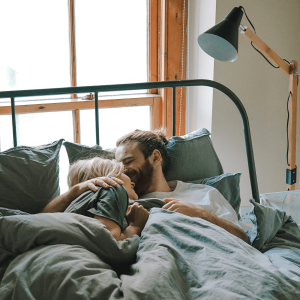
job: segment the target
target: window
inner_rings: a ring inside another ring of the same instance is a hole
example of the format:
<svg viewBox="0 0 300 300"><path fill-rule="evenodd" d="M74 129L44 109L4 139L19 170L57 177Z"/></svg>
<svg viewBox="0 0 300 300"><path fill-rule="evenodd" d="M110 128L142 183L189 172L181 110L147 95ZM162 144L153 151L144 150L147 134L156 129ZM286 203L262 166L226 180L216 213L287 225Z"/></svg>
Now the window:
<svg viewBox="0 0 300 300"><path fill-rule="evenodd" d="M117 84L128 83L143 82L147 82L147 1L143 0L132 0L128 1L120 0L106 1L91 0L87 1L79 1L75 2L75 28L77 80L77 86Z"/></svg>
<svg viewBox="0 0 300 300"><path fill-rule="evenodd" d="M75 80L78 86L84 86L138 82L147 81L147 1L135 0L125 1L121 0L107 1L75 1L75 15L69 15L69 9L73 8L74 2L56 0L50 1L28 0L30 1L14 0L0 2L0 26L6 30L0 30L0 38L6 46L0 48L0 58L1 90L14 90L65 87L73 85L70 71L71 60L76 60L76 69ZM56 139L63 138L69 141L73 141L73 128L72 111L64 111L36 113L17 114L17 128L18 144L34 146L49 143ZM121 120L127 124L121 127L132 130L138 127L145 129L150 129L150 105L138 107L112 108L100 108L100 133L106 145L101 147L114 147L114 142L121 135L116 131L110 134L110 140L107 135L107 127L102 124L109 120L107 116L113 115L115 120ZM80 133L84 141L89 145L95 145L94 126L88 126L92 118L94 123L94 112L89 110L82 110L77 118L81 117ZM57 103L57 107L64 102L72 102L71 95L29 98L16 98L16 104L20 105L37 103L50 104ZM11 130L11 118L7 116L0 116L1 151L13 146ZM69 29L69 17L75 19L75 53L70 52ZM0 99L2 106L9 103L10 99ZM77 101L82 101L80 98L86 95L77 95ZM133 118L138 109L139 118ZM142 93L135 91L130 94Z"/></svg>
<svg viewBox="0 0 300 300"><path fill-rule="evenodd" d="M2 46L0 49L0 67L1 91L13 90L36 89L59 87L70 86L70 74L69 65L70 65L69 44L68 9L67 2L56 0L48 1L30 0L26 1L18 0L0 1L0 37Z"/></svg>
<svg viewBox="0 0 300 300"><path fill-rule="evenodd" d="M133 0L93 1L55 0L49 1L27 0L12 0L0 2L0 27L6 29L0 31L1 42L4 46L0 50L0 90L35 89L71 86L95 85L163 80L185 79L185 52L186 0ZM56 135L38 133L37 128L46 128L46 124L68 141L95 144L94 129L90 128L92 117L93 101L83 99L84 95L65 95L59 96L15 99L18 128L18 144L36 145L44 143L48 136L50 143ZM112 147L108 137L108 125L123 118L127 129L137 127L144 129L154 128L161 124L170 128L172 121L172 95L167 91L136 91L129 94L99 95L100 121L100 146ZM11 133L10 99L0 99L0 151L13 146ZM180 90L177 99L183 99L177 107L184 108L184 93ZM119 137L121 131L116 130L111 136L112 141ZM131 121L137 122L136 114L142 119L141 123L128 126ZM110 114L115 118L108 124L105 118ZM181 123L184 130L184 118ZM134 114L130 118L129 113Z"/></svg>

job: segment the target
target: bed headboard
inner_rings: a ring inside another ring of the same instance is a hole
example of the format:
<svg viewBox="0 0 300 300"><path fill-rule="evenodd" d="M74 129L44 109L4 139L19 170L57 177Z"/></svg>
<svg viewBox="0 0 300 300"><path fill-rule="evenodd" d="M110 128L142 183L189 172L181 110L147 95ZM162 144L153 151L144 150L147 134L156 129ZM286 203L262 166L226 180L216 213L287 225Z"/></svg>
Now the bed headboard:
<svg viewBox="0 0 300 300"><path fill-rule="evenodd" d="M108 85L76 87L31 90L9 91L0 92L0 98L11 98L11 108L14 146L17 147L16 121L15 116L15 98L18 97L39 96L69 94L90 93L94 93L95 98L96 140L96 144L99 145L100 138L99 137L99 126L98 103L98 93L102 92L134 90L151 89L172 88L173 102L173 136L176 136L176 87L205 86L214 88L220 91L229 97L233 101L240 113L243 122L245 142L249 173L253 199L259 203L259 195L256 172L253 150L248 117L245 109L239 98L229 89L225 86L215 81L200 79L196 79L192 80L162 81L154 82L150 82L127 84Z"/></svg>

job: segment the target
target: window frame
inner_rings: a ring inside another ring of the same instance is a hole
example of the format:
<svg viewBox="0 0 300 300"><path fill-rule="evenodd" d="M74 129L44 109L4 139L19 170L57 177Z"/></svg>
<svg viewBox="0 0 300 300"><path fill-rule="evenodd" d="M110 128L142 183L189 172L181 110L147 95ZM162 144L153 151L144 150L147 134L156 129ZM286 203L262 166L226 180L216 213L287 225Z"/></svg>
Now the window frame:
<svg viewBox="0 0 300 300"><path fill-rule="evenodd" d="M187 0L148 0L148 81L154 81L177 80L186 79L186 33L187 23ZM99 108L125 107L132 106L151 105L151 129L163 126L167 127L169 136L172 136L172 90L168 89L154 90L148 90L148 94L142 97L133 95L129 97L127 96L114 99L106 99L103 96L99 102ZM86 100L77 101L77 94L72 94L71 101L65 102L47 103L41 102L27 105L16 103L15 110L16 114L49 112L68 111L73 111L73 127L74 141L80 144L80 110L94 108L94 101ZM76 73L76 60L75 27L74 0L68 0L69 16L70 67L70 74L71 86L77 86ZM176 134L185 134L185 88L177 88L176 93L176 115L179 117L176 123ZM12 114L10 105L0 106L0 115Z"/></svg>

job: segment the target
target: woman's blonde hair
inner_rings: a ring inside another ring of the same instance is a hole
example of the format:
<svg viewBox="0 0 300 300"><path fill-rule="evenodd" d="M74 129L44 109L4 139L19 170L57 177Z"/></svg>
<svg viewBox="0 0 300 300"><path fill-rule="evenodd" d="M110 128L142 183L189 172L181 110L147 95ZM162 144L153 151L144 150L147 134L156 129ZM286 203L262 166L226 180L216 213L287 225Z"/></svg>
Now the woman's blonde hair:
<svg viewBox="0 0 300 300"><path fill-rule="evenodd" d="M77 184L97 177L108 176L113 177L117 177L124 171L124 167L122 163L118 162L115 160L105 159L98 157L91 158L93 159L79 160L77 161L70 166L68 176L68 184L69 188Z"/></svg>

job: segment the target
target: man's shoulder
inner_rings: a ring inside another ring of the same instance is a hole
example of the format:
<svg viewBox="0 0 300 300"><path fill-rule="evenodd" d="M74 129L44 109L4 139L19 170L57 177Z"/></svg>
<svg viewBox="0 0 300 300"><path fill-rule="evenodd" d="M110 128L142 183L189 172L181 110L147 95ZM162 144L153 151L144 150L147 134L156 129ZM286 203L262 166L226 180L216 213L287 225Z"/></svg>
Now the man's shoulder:
<svg viewBox="0 0 300 300"><path fill-rule="evenodd" d="M173 192L182 192L186 191L190 189L203 189L208 187L208 189L212 188L203 184L200 184L192 182L185 182L178 180L172 180L174 181L169 181L168 184L172 191Z"/></svg>
<svg viewBox="0 0 300 300"><path fill-rule="evenodd" d="M213 187L208 185L202 184L196 182L192 182L192 181L187 182L179 181L178 179L176 189L183 191L186 190L201 190L210 191L217 190Z"/></svg>

